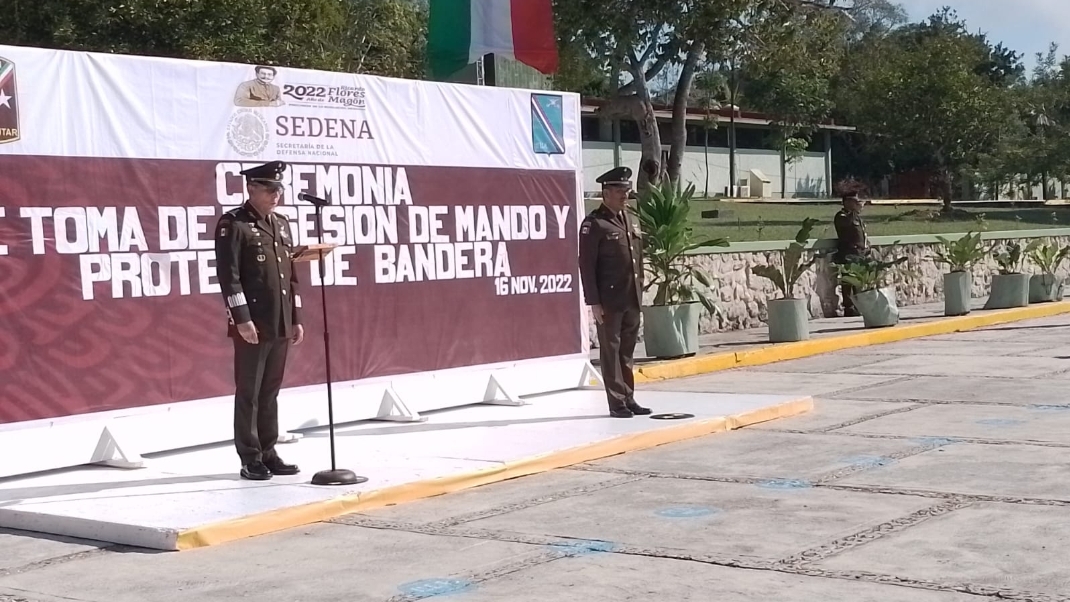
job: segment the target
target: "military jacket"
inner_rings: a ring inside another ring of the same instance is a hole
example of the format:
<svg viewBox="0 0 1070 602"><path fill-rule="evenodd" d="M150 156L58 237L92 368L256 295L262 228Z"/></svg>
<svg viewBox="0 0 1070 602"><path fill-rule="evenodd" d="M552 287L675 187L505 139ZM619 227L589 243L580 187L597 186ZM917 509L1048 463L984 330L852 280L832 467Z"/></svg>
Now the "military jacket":
<svg viewBox="0 0 1070 602"><path fill-rule="evenodd" d="M581 224L579 239L579 259L582 288L587 305L601 305L604 309L620 311L628 307L642 305L643 275L642 237L638 225L624 211L617 216L603 204L587 216Z"/></svg>
<svg viewBox="0 0 1070 602"><path fill-rule="evenodd" d="M217 222L215 241L217 275L229 317L228 336L238 337L236 325L251 320L257 328L259 340L293 337L294 326L300 324L301 300L298 289L298 278L292 263L294 241L288 218L276 212L264 219L247 203L226 213Z"/></svg>
<svg viewBox="0 0 1070 602"><path fill-rule="evenodd" d="M836 260L843 263L849 256L862 254L868 247L868 239L865 225L860 214L842 209L835 215L834 222L838 240Z"/></svg>

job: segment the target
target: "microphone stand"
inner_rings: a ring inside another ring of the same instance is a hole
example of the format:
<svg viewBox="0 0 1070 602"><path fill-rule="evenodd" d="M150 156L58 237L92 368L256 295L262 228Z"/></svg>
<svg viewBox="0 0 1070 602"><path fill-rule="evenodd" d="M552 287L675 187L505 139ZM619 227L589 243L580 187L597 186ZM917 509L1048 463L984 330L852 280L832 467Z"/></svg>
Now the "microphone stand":
<svg viewBox="0 0 1070 602"><path fill-rule="evenodd" d="M330 345L326 296L325 266L326 256L325 250L321 250L319 257L319 268L322 312L324 325L324 346L329 419L329 429L331 468L316 473L311 480L313 485L351 485L358 484L368 481L367 477L359 476L350 470L337 468L336 460L335 431L333 404ZM323 222L322 209L324 204L320 202L314 202L316 209L318 242L323 243Z"/></svg>

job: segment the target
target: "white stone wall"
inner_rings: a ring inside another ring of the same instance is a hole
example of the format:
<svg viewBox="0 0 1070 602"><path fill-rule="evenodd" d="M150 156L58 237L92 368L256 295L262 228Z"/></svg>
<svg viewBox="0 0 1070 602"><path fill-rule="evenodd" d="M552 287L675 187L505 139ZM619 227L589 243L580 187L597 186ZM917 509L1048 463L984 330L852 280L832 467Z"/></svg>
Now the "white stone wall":
<svg viewBox="0 0 1070 602"><path fill-rule="evenodd" d="M764 326L768 301L781 298L778 290L769 280L751 275L750 267L780 263L782 255L780 251L749 252L696 255L692 260L706 273L715 279L713 296L723 313L718 319L704 314L700 324L700 333L705 334ZM943 301L943 276L948 270L946 266L938 265L932 260L937 244L912 244L895 247L878 247L875 254L887 260L894 256L906 256L910 259L891 273L890 280L896 286L898 305L904 306ZM807 299L812 318L836 317L840 308L839 288L836 281L834 268L827 259L821 259L797 281L794 297ZM990 255L973 269L973 297L978 298L987 296L993 275L998 274L998 265ZM1070 236L1044 238L1061 246L1070 245ZM1058 273L1063 277L1070 277L1069 262L1065 262ZM1040 270L1026 260L1025 272L1036 273ZM1023 247L1036 239L1012 239L1007 242L1020 242ZM597 347L597 337L592 324L591 335L593 344ZM652 289L645 296L647 303L653 299ZM986 241L986 245L992 245L994 241Z"/></svg>
<svg viewBox="0 0 1070 602"><path fill-rule="evenodd" d="M905 255L911 258L894 274L894 282L901 305L909 305L939 301L943 301L943 276L949 269L945 266L936 264L932 259L935 250L939 245L930 244L926 245L904 245L894 249L890 248L878 249L878 255L890 259L893 253L897 256ZM998 264L990 254L972 270L973 296L978 298L987 296L991 285L992 277L998 273ZM1062 246L1070 245L1070 237L1061 236L1041 239ZM1040 273L1039 269L1026 258L1023 272L1031 273ZM1024 247L1037 239L1009 239L999 242L1018 243ZM1068 275L1068 265L1065 261L1057 273L1064 278ZM996 241L986 241L986 245L991 245Z"/></svg>

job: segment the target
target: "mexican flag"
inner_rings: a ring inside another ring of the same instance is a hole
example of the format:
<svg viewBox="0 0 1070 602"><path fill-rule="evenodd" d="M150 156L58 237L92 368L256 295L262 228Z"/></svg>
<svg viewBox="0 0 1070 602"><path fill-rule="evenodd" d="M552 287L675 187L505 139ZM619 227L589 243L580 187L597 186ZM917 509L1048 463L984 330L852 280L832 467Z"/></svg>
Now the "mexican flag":
<svg viewBox="0 0 1070 602"><path fill-rule="evenodd" d="M559 65L553 19L552 0L430 0L430 14L428 36L428 50L432 78L444 78L457 72L486 54L493 53L524 63L545 74L554 73Z"/></svg>

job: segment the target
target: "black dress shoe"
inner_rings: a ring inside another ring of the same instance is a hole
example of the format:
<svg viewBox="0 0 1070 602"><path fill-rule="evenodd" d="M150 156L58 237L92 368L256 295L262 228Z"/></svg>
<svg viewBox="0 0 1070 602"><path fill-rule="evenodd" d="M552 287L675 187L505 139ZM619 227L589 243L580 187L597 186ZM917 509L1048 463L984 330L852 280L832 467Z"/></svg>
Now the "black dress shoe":
<svg viewBox="0 0 1070 602"><path fill-rule="evenodd" d="M265 462L264 464L271 473L275 475L297 475L300 471L298 466L284 463L280 458L276 458Z"/></svg>
<svg viewBox="0 0 1070 602"><path fill-rule="evenodd" d="M653 412L649 409L641 406L633 401L627 404L627 409L631 411L635 415L649 415Z"/></svg>
<svg viewBox="0 0 1070 602"><path fill-rule="evenodd" d="M610 409L610 416L616 418L631 418L635 415L632 411L625 407L625 408Z"/></svg>
<svg viewBox="0 0 1070 602"><path fill-rule="evenodd" d="M240 474L241 478L249 480L259 480L257 481L270 480L272 477L272 473L264 463L260 462L253 462L242 467Z"/></svg>

